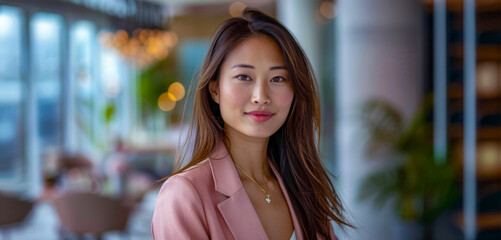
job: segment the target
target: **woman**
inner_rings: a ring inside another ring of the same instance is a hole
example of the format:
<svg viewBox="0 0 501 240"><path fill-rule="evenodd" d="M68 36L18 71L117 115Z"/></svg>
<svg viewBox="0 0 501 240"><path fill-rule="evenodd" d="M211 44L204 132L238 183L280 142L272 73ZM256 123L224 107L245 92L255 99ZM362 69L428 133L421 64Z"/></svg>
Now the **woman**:
<svg viewBox="0 0 501 240"><path fill-rule="evenodd" d="M154 239L335 239L330 220L336 221L341 227L350 226L343 218L343 209L335 190L319 158L315 135L319 133L320 123L320 107L316 83L308 60L300 47L289 32L274 19L256 10L245 9L241 18L232 18L226 21L218 28L203 64L195 94L194 111L189 137L193 141L190 162L171 175L160 191L152 223L152 231Z"/></svg>

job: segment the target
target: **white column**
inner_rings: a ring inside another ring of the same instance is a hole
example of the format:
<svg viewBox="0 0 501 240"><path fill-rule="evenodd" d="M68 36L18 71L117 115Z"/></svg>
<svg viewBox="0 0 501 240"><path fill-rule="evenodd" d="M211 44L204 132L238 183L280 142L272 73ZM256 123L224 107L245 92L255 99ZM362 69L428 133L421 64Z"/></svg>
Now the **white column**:
<svg viewBox="0 0 501 240"><path fill-rule="evenodd" d="M464 97L464 157L463 171L464 187L463 196L464 228L465 240L471 240L476 239L477 230L476 215L476 198L477 194L476 187L476 101L476 55L475 24L476 20L475 13L475 0L464 0L464 7L463 23L464 33Z"/></svg>
<svg viewBox="0 0 501 240"><path fill-rule="evenodd" d="M64 67L65 65L65 71L64 86L65 90L63 95L64 103L63 117L64 125L64 136L63 149L68 152L73 153L77 150L77 143L76 138L77 134L77 128L75 118L75 84L76 80L74 76L75 63L73 57L72 59L74 48L73 43L71 38L72 36L72 27L75 22L73 19L69 19L66 24L65 39L65 57L66 61Z"/></svg>
<svg viewBox="0 0 501 240"><path fill-rule="evenodd" d="M447 56L446 16L446 4L445 0L434 0L434 47L433 45L434 53L434 75L433 79L434 85L434 130L433 134L434 140L434 156L439 160L444 162L447 152Z"/></svg>
<svg viewBox="0 0 501 240"><path fill-rule="evenodd" d="M337 159L339 166L340 194L353 218L353 223L360 228L355 232L339 238L342 239L391 239L391 228L397 220L392 211L392 206L382 209L376 209L371 201L361 202L357 200L358 189L361 182L370 172L382 166L382 161L368 161L366 154L366 148L361 143L363 139L360 128L360 122L355 118L359 112L361 104L370 99L375 98L383 99L393 104L401 110L407 117L412 115L421 102L422 96L422 57L421 10L419 1L385 0L339 0L337 6L336 29L337 45L336 98L338 122L336 127L337 137Z"/></svg>
<svg viewBox="0 0 501 240"><path fill-rule="evenodd" d="M316 76L319 77L319 63L320 59L319 54L320 51L319 46L319 26L315 19L315 12L318 7L316 1L304 0L277 0L277 17L279 21L287 27L298 41L308 57L313 67Z"/></svg>
<svg viewBox="0 0 501 240"><path fill-rule="evenodd" d="M33 51L31 42L33 38L32 39L31 25L33 13L29 10L25 16L25 29L26 43L24 51L25 51L25 62L27 63L25 67L26 81L25 87L26 110L25 112L26 120L25 124L26 128L26 147L25 152L26 160L26 167L25 167L27 183L27 191L26 193L27 197L34 199L40 195L43 189L43 182L41 158L39 148L39 138L38 123L37 92L33 67L34 64L32 54Z"/></svg>

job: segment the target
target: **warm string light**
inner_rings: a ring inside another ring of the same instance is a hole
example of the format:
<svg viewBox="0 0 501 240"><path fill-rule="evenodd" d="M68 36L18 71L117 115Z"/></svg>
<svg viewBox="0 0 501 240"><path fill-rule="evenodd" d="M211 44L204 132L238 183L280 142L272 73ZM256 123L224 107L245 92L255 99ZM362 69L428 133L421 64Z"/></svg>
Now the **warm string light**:
<svg viewBox="0 0 501 240"><path fill-rule="evenodd" d="M501 79L501 69L497 63L493 61L489 61L487 62L481 62L477 64L476 76L477 94L483 97L495 97L499 92L499 79Z"/></svg>
<svg viewBox="0 0 501 240"><path fill-rule="evenodd" d="M115 33L111 32L101 31L98 35L99 42L104 46L110 48L115 49L123 58L135 63L138 67L145 67L164 59L168 56L171 49L177 44L178 38L176 33L168 31L145 29L135 29L130 37L125 30L117 30Z"/></svg>

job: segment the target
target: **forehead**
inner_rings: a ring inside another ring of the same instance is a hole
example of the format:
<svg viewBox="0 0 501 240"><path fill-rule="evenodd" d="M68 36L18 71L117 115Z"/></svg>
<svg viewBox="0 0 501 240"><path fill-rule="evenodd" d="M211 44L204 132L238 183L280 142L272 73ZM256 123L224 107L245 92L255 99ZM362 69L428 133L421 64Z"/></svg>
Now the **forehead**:
<svg viewBox="0 0 501 240"><path fill-rule="evenodd" d="M235 63L241 63L259 65L255 67L259 67L261 65L285 65L283 53L276 41L270 37L265 35L257 35L246 38L236 45L228 54L225 59L223 63L223 68L230 64Z"/></svg>

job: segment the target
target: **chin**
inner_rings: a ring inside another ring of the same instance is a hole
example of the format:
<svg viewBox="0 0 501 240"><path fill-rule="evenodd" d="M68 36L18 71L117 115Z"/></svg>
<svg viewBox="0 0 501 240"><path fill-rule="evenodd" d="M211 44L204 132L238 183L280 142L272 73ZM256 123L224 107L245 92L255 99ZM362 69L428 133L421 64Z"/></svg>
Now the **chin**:
<svg viewBox="0 0 501 240"><path fill-rule="evenodd" d="M256 129L251 129L243 133L249 137L256 138L268 138L274 134L278 129L274 131L274 130Z"/></svg>

